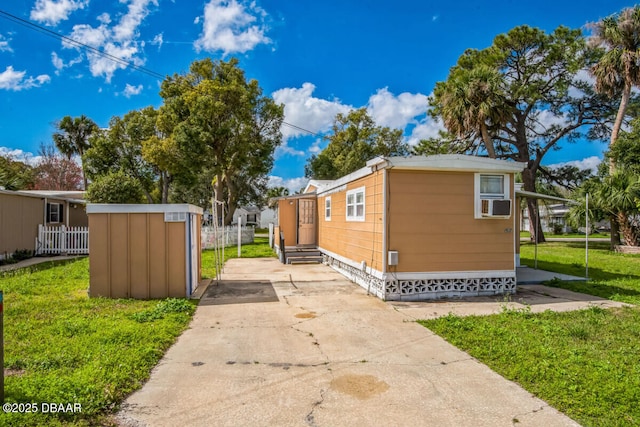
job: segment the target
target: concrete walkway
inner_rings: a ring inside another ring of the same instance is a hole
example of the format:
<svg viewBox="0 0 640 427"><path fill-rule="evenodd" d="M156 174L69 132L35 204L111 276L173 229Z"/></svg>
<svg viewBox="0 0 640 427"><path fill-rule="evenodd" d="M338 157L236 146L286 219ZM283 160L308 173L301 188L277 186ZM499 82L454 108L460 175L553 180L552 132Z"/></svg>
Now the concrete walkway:
<svg viewBox="0 0 640 427"><path fill-rule="evenodd" d="M123 426L370 426L375 425L398 426L576 426L575 422L413 321L414 316L423 314L414 307L401 307L378 300L324 265L283 265L272 259L231 259L225 266L224 282L207 290L190 326L153 371L145 386L126 400L117 418ZM244 296L236 284L253 283Z"/></svg>

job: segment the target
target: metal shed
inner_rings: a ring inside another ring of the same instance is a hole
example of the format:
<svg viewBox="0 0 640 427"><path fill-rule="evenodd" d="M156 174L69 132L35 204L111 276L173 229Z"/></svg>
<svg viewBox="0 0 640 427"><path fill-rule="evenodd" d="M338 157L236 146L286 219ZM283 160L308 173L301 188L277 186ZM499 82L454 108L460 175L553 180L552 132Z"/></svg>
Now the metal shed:
<svg viewBox="0 0 640 427"><path fill-rule="evenodd" d="M202 209L196 206L185 204L142 205L138 204L87 204L87 211L89 219L90 240L89 244L90 262L90 282L89 295L93 297L128 298L145 299L175 297L190 297L201 279L201 254L200 237Z"/></svg>

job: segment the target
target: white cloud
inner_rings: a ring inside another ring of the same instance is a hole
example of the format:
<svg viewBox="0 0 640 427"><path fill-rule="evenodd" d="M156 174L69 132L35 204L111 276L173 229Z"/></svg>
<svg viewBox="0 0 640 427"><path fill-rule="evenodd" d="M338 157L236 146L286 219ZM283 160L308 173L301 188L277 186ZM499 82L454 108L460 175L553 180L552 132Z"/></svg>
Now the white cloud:
<svg viewBox="0 0 640 427"><path fill-rule="evenodd" d="M30 152L26 152L20 149L14 149L0 146L0 156L7 157L15 161L19 161L29 165L34 166L38 163L42 156L37 156Z"/></svg>
<svg viewBox="0 0 640 427"><path fill-rule="evenodd" d="M69 61L69 62L65 63L63 59L55 51L51 53L52 63L56 69L56 74L59 75L62 70L66 68L70 67L83 61L82 56L76 58Z"/></svg>
<svg viewBox="0 0 640 427"><path fill-rule="evenodd" d="M590 156L592 157L585 158L581 160L576 160L565 162L548 165L549 168L558 168L564 166L574 166L581 170L585 170L589 169L596 172L599 165L603 160L596 156Z"/></svg>
<svg viewBox="0 0 640 427"><path fill-rule="evenodd" d="M126 84L123 94L125 97L129 98L132 96L137 95L141 93L143 89L143 85L134 86L129 84Z"/></svg>
<svg viewBox="0 0 640 427"><path fill-rule="evenodd" d="M13 50L9 44L12 38L8 38L0 34L0 52L13 52Z"/></svg>
<svg viewBox="0 0 640 427"><path fill-rule="evenodd" d="M222 51L224 55L231 53L244 53L254 48L259 44L268 44L272 42L265 34L266 28L263 22L267 12L257 6L255 2L248 4L241 3L236 0L212 0L205 5L202 32L200 37L194 44L196 49L210 52ZM198 24L202 21L197 17L194 24Z"/></svg>
<svg viewBox="0 0 640 427"><path fill-rule="evenodd" d="M25 89L29 89L40 86L51 81L50 76L45 74L34 77L32 76L26 77L26 71L15 71L12 66L7 66L6 70L0 74L0 89L18 91Z"/></svg>
<svg viewBox="0 0 640 427"><path fill-rule="evenodd" d="M277 104L284 104L284 112L285 116L284 121L291 124L315 133L328 131L333 123L335 116L339 113L345 114L353 108L347 105L342 104L339 100L331 101L313 97L312 95L316 86L308 82L303 84L301 88L284 88L276 91L271 95ZM283 125L281 130L285 141L290 138L307 135L308 133L302 130L291 127L292 126Z"/></svg>
<svg viewBox="0 0 640 427"><path fill-rule="evenodd" d="M138 40L139 36L138 28L150 12L152 6L158 6L157 0L133 0L129 3L127 13L122 16L118 22L113 25L110 16L104 12L98 18L100 25L96 27L85 24L75 25L69 37L81 43L103 51L110 55L139 66L143 65L145 61L140 56L141 50L144 46L144 41ZM93 76L104 76L108 84L116 70L126 68L127 64L115 62L111 59L95 53L89 52L85 54L89 62L90 70ZM62 47L81 51L80 47L68 42L63 41Z"/></svg>
<svg viewBox="0 0 640 427"><path fill-rule="evenodd" d="M308 184L309 179L304 177L291 178L287 179L277 176L268 176L268 187L284 187L289 189L291 195L298 191L304 188Z"/></svg>
<svg viewBox="0 0 640 427"><path fill-rule="evenodd" d="M419 143L419 141L423 139L438 138L440 131L447 131L443 124L439 119L434 119L428 116L427 116L416 125L413 129L411 133L407 138L407 143L413 146Z"/></svg>
<svg viewBox="0 0 640 427"><path fill-rule="evenodd" d="M78 9L82 9L88 5L89 1L85 0L37 0L30 14L31 19L51 26L55 26L61 21L66 20L72 12Z"/></svg>
<svg viewBox="0 0 640 427"><path fill-rule="evenodd" d="M163 33L160 33L156 35L150 43L152 45L156 45L158 46L158 50L159 52L161 48L164 43L163 37Z"/></svg>
<svg viewBox="0 0 640 427"><path fill-rule="evenodd" d="M367 110L378 126L386 126L397 129L403 129L410 123L416 123L416 117L425 114L428 108L428 96L419 93L413 94L406 92L402 93L396 97L393 93L389 92L388 88L382 88L369 98Z"/></svg>

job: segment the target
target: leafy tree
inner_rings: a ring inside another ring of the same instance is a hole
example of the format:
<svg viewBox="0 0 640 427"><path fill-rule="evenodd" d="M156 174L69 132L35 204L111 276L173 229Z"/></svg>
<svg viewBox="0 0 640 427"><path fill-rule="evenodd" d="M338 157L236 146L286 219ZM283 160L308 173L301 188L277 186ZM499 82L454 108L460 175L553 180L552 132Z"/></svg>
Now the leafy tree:
<svg viewBox="0 0 640 427"><path fill-rule="evenodd" d="M155 188L155 177L153 169L144 159L142 155L142 140L151 136L141 120L139 111L133 111L128 113L122 118L115 116L109 121L109 128L92 139L91 146L83 157L85 162L85 172L92 182L90 187L102 177L116 172L120 172L136 180L148 203L153 203L159 201L157 195L152 193Z"/></svg>
<svg viewBox="0 0 640 427"><path fill-rule="evenodd" d="M40 190L54 190L73 191L82 189L83 177L81 168L72 160L59 154L52 145L41 145L39 152L40 159L34 169L35 176L34 177L33 189Z"/></svg>
<svg viewBox="0 0 640 427"><path fill-rule="evenodd" d="M66 155L69 161L76 154L80 156L82 163L82 170L84 176L84 160L82 160L84 153L90 146L89 141L92 134L96 133L99 129L97 125L92 120L82 114L80 117L72 118L69 115L64 117L56 124L59 131L53 134L53 139L55 144L62 154ZM84 189L87 189L87 177L83 176Z"/></svg>
<svg viewBox="0 0 640 427"><path fill-rule="evenodd" d="M34 175L34 171L32 167L25 163L15 160L9 155L0 155L0 188L11 190L31 189L33 185Z"/></svg>
<svg viewBox="0 0 640 427"><path fill-rule="evenodd" d="M367 113L365 107L345 114L340 113L336 116L332 129L333 134L329 137L330 141L327 147L320 153L311 157L305 166L305 175L310 178L321 179L335 179L348 174L365 166L367 161L376 156L403 156L409 154L409 146L403 142L402 130L393 130L387 127L376 126L374 121Z"/></svg>
<svg viewBox="0 0 640 427"><path fill-rule="evenodd" d="M264 95L256 80L247 80L236 59L227 62L204 59L191 64L189 74L170 76L163 81L160 93L165 103L160 109L159 121L164 132L170 135L178 148L191 162L191 174L183 177L184 183L195 182L200 171L209 170L214 173L213 192L216 200L224 201L227 207L226 223L231 223L234 211L242 199L262 197L256 189L265 189L266 176L273 166L275 148L281 143L280 127L283 119L283 107Z"/></svg>
<svg viewBox="0 0 640 427"><path fill-rule="evenodd" d="M282 186L274 187L268 188L266 194L267 204L269 208L275 208L276 204L275 199L284 196L288 196L290 192L287 188Z"/></svg>
<svg viewBox="0 0 640 427"><path fill-rule="evenodd" d="M478 145L474 144L473 140L468 140L455 137L445 131L439 131L439 136L436 138L432 138L420 140L416 145L412 147L411 151L413 155L427 155L450 154L470 154L477 153Z"/></svg>
<svg viewBox="0 0 640 427"><path fill-rule="evenodd" d="M138 180L126 174L121 170L111 171L103 175L99 176L92 182L87 191L86 196L87 200L93 203L142 203L144 199L143 189Z"/></svg>
<svg viewBox="0 0 640 427"><path fill-rule="evenodd" d="M580 73L593 65L597 59L597 50L588 47L580 31L559 27L551 34L526 26L520 26L496 37L492 46L483 50L467 50L451 70L447 80L437 83L430 101L433 115L442 117L451 134L468 137L477 144L483 144L489 154L493 145L496 158L510 159L526 163L522 176L525 191L535 191L538 172L543 157L563 140L574 142L586 136L595 137L602 134L604 123L603 117L610 107L604 98L595 94L590 84L580 79ZM531 223L531 236L540 242L545 240L543 234L536 235L535 221L539 221L534 200L528 200L529 217L535 219Z"/></svg>

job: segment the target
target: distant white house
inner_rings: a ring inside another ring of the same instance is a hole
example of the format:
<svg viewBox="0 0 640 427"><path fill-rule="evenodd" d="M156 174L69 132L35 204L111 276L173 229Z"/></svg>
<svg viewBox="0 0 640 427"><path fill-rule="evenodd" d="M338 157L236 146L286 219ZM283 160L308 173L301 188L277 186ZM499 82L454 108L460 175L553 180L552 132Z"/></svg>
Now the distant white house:
<svg viewBox="0 0 640 427"><path fill-rule="evenodd" d="M563 233L570 233L578 231L584 232L584 225L577 230L567 224L567 217L570 207L565 203L550 204L546 205L541 202L539 206L542 232L547 233L552 233L556 232ZM526 206L521 210L520 223L520 231L529 231L529 214ZM610 231L610 223L607 219L596 223L590 226L591 232L595 229L601 231Z"/></svg>
<svg viewBox="0 0 640 427"><path fill-rule="evenodd" d="M268 228L270 222L276 224L276 211L273 209L267 208L260 210L254 206L238 207L233 216L233 223L237 224L240 217L243 225L252 225L261 228Z"/></svg>

